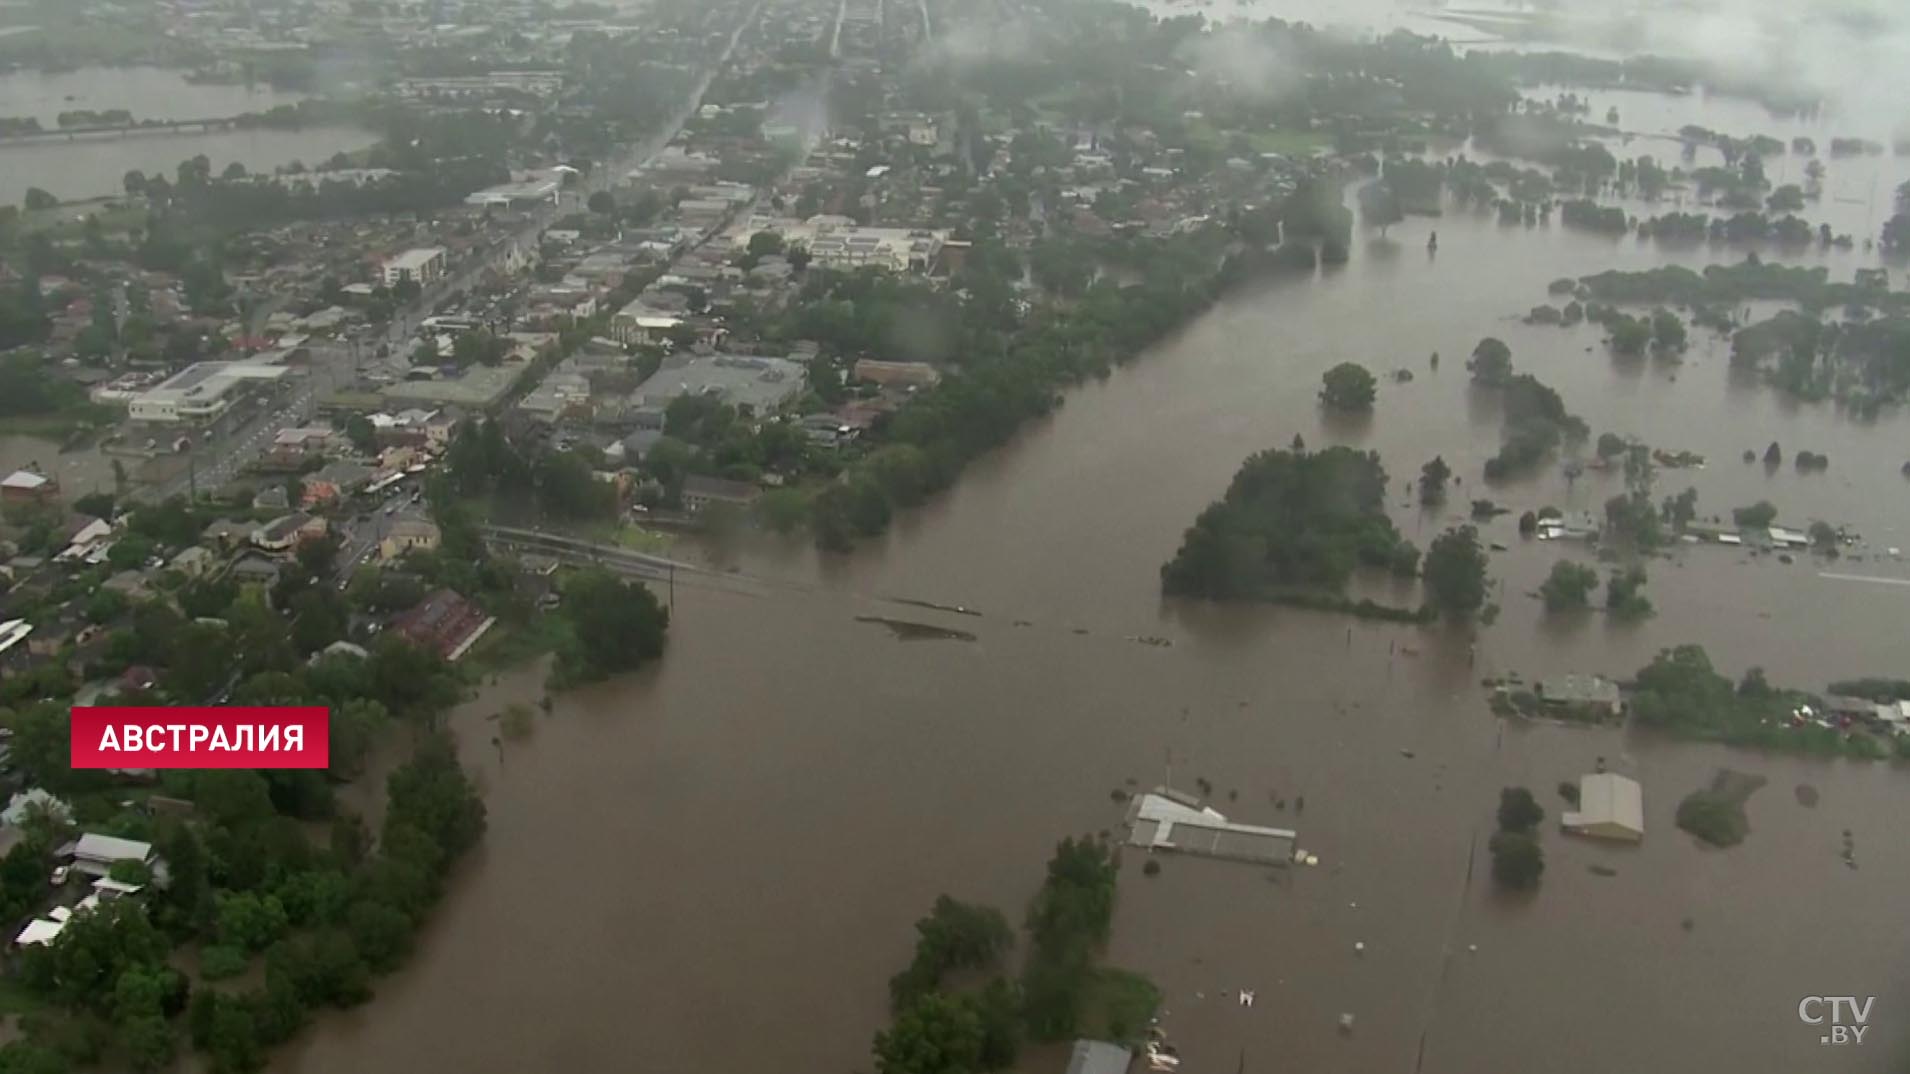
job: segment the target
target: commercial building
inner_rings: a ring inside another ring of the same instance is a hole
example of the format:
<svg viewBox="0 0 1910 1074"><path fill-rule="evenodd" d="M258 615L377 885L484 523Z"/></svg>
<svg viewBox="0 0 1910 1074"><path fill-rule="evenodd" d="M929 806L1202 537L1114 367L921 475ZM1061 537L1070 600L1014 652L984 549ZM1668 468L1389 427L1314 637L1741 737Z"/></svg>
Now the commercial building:
<svg viewBox="0 0 1910 1074"><path fill-rule="evenodd" d="M407 250L385 261L382 267L383 281L390 288L406 280L424 286L435 282L445 275L447 264L447 251L440 246Z"/></svg>
<svg viewBox="0 0 1910 1074"><path fill-rule="evenodd" d="M783 358L730 355L689 355L667 358L657 371L644 381L627 400L633 409L661 413L671 400L684 395L710 396L752 415L766 415L800 394L806 381L803 365Z"/></svg>
<svg viewBox="0 0 1910 1074"><path fill-rule="evenodd" d="M399 519L393 523L380 543L380 556L386 560L395 559L413 550L436 551L441 544L441 529L429 519L408 517Z"/></svg>
<svg viewBox="0 0 1910 1074"><path fill-rule="evenodd" d="M128 416L135 421L165 424L177 424L209 421L218 417L231 405L231 393L242 384L277 381L290 372L286 366L254 361L200 362L188 366L154 387L135 395L128 404Z"/></svg>
<svg viewBox="0 0 1910 1074"><path fill-rule="evenodd" d="M495 624L495 619L451 589L440 589L427 596L416 606L395 618L391 625L393 630L411 642L436 653L447 661L457 661Z"/></svg>
<svg viewBox="0 0 1910 1074"><path fill-rule="evenodd" d="M944 229L917 229L861 226L845 216L818 215L802 221L757 216L735 235L736 246L746 247L750 237L759 230L779 233L789 246L805 246L814 266L845 270L871 266L897 272L931 272L937 263L950 232Z"/></svg>
<svg viewBox="0 0 1910 1074"><path fill-rule="evenodd" d="M1635 842L1642 840L1644 833L1641 786L1636 781L1613 773L1595 773L1580 778L1578 810L1564 813L1561 819L1564 830L1593 837Z"/></svg>
<svg viewBox="0 0 1910 1074"><path fill-rule="evenodd" d="M557 202L563 185L561 176L539 176L478 191L467 196L465 200L468 205L507 208Z"/></svg>
<svg viewBox="0 0 1910 1074"><path fill-rule="evenodd" d="M616 341L626 345L644 345L660 343L682 323L681 319L666 312L654 309L640 297L627 304L612 317L611 330Z"/></svg>

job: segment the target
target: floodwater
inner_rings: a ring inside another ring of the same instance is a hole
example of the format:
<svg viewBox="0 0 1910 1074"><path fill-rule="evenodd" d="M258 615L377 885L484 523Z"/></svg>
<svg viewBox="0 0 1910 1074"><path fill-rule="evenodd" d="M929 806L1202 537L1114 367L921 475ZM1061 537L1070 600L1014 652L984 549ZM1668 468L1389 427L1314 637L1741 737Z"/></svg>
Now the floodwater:
<svg viewBox="0 0 1910 1074"><path fill-rule="evenodd" d="M27 189L39 186L69 201L118 194L127 170L172 174L180 162L204 153L217 172L235 160L256 171L268 171L296 160L312 165L340 152L361 149L376 139L372 132L345 125L326 125L294 130L243 130L202 133L140 133L118 138L0 144L0 204L18 204ZM180 71L153 67L89 68L63 73L24 71L0 74L0 116L33 116L51 130L61 110L125 108L139 119L184 119L226 117L298 102L311 95L278 91L264 85L197 85L187 82Z"/></svg>
<svg viewBox="0 0 1910 1074"><path fill-rule="evenodd" d="M1832 568L1691 547L1651 566L1656 618L1623 628L1596 615L1548 621L1530 595L1555 559L1583 549L1518 539L1515 511L1547 504L1598 511L1620 482L1594 472L1568 484L1558 467L1487 491L1479 473L1500 440L1496 399L1468 385L1463 359L1482 335L1498 335L1591 426L1710 456L1706 469L1660 472L1659 495L1696 486L1703 516L1768 497L1792 525L1820 517L1855 526L1872 546L1910 545L1903 418L1863 423L1731 377L1725 344L1698 332L1683 363L1613 361L1593 331L1518 324L1554 277L1663 263L1658 247L1460 215L1396 225L1390 242L1363 241L1344 270L1240 294L1110 379L1068 392L1066 405L854 557L820 563L807 549L757 550L742 561L755 595L678 583L669 656L648 673L560 698L531 741L496 753L485 716L540 693L534 671L510 677L459 715L467 755L486 787L492 829L402 970L365 1009L328 1020L281 1061L288 1072L567 1069L868 1070L868 1041L886 1018L886 980L907 962L914 920L943 892L1021 912L1059 837L1119 827L1116 787L1210 780L1217 807L1245 822L1294 825L1321 866L1285 871L1175 858L1153 879L1127 856L1110 960L1150 974L1165 991L1165 1025L1192 1070L1382 1071L1875 1071L1899 1062L1910 1043L1910 844L1899 832L1910 794L1902 766L1809 760L1604 731L1500 723L1477 681L1499 671L1632 673L1664 645L1701 641L1728 675L1763 665L1773 681L1819 688L1835 677L1903 672L1910 588L1819 577L1819 570L1908 578L1910 568L1870 553ZM1485 526L1502 614L1490 629L1400 627L1276 608L1195 606L1161 599L1156 570L1247 454L1288 441L1377 449L1394 478L1396 521L1421 545L1483 495L1515 509ZM1548 869L1536 897L1508 900L1490 889L1484 846L1501 786L1527 784L1556 818L1556 787L1602 759L1644 783L1648 836L1641 847L1610 849L1544 830ZM1671 823L1677 801L1724 765L1770 781L1748 803L1752 835L1728 852L1701 848ZM1383 377L1376 413L1368 422L1328 422L1314 402L1322 370L1352 358ZM1795 1013L1808 994L1877 996L1864 1045L1830 1048ZM1422 513L1402 487L1436 453L1465 478L1445 511ZM858 614L920 619L975 633L976 642L897 641ZM1737 461L1772 440L1831 457L1820 476ZM1859 251L1822 254L1838 279L1875 262ZM898 597L975 608L967 617L889 601ZM1702 249L1675 255L1683 264L1736 255ZM1839 860L1845 828L1854 838L1856 870ZM1814 809L1797 803L1800 783L1822 792ZM1250 1010L1223 993L1257 990Z"/></svg>

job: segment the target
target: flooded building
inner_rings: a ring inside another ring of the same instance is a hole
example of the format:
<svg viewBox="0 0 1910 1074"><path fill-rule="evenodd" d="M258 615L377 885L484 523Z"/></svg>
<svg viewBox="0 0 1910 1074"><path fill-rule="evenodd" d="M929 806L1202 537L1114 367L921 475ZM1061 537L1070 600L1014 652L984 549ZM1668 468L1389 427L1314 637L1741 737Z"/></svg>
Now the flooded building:
<svg viewBox="0 0 1910 1074"><path fill-rule="evenodd" d="M1563 813L1561 820L1566 831L1599 838L1636 842L1643 839L1642 787L1636 781L1614 773L1596 773L1582 777L1579 786L1578 810Z"/></svg>
<svg viewBox="0 0 1910 1074"><path fill-rule="evenodd" d="M1097 1040L1081 1039L1074 1042L1065 1074L1125 1074L1132 1060L1132 1053L1129 1049L1116 1044Z"/></svg>
<svg viewBox="0 0 1910 1074"><path fill-rule="evenodd" d="M1292 859L1297 833L1291 830L1234 823L1210 807L1201 807L1193 797L1163 787L1137 796L1129 813L1129 844L1150 850L1167 850L1259 864L1284 864Z"/></svg>

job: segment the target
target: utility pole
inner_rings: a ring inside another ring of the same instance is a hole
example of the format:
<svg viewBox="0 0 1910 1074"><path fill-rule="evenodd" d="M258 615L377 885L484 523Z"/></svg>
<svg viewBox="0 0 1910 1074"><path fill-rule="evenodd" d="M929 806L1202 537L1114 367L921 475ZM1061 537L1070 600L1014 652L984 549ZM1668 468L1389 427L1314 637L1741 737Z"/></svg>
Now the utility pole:
<svg viewBox="0 0 1910 1074"><path fill-rule="evenodd" d="M676 567L674 561L671 561L669 569L668 609L672 617L674 617L674 605L675 579Z"/></svg>

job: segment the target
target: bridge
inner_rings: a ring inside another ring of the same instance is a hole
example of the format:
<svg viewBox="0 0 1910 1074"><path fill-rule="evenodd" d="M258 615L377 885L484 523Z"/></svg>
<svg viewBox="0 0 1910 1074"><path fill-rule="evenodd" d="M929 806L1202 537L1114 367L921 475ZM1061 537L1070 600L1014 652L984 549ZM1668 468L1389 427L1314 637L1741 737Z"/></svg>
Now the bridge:
<svg viewBox="0 0 1910 1074"><path fill-rule="evenodd" d="M487 546L513 552L542 554L572 565L596 566L651 581L673 582L680 576L685 582L707 583L732 577L704 566L670 559L617 546L592 542L578 538L539 530L483 524L478 529Z"/></svg>
<svg viewBox="0 0 1910 1074"><path fill-rule="evenodd" d="M0 144L26 144L46 142L90 140L107 140L142 134L197 133L235 129L241 124L238 117L139 121L129 124L58 128L0 133Z"/></svg>

